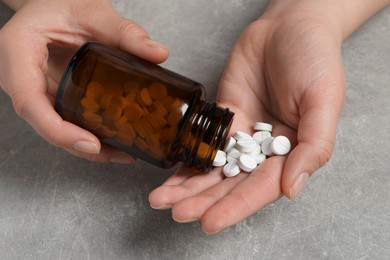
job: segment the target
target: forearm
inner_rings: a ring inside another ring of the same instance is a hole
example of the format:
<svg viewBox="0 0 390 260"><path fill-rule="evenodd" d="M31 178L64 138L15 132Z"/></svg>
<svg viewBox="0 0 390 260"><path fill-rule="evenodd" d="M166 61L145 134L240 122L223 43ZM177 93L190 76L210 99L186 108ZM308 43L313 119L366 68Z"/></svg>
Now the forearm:
<svg viewBox="0 0 390 260"><path fill-rule="evenodd" d="M26 0L3 0L0 2L2 2L11 8L16 11L17 10L21 7Z"/></svg>
<svg viewBox="0 0 390 260"><path fill-rule="evenodd" d="M347 0L343 1L340 1L343 6L343 10L340 10L339 15L343 20L342 24L344 28L343 33L344 38L348 37L349 35L365 22L371 17L382 9L387 5L390 4L390 0L373 0L369 1L363 0Z"/></svg>
<svg viewBox="0 0 390 260"><path fill-rule="evenodd" d="M369 1L365 0L291 0L288 1L284 0L272 0L269 5L265 13L266 17L274 18L276 17L300 14L307 16L311 16L328 24L340 37L343 41L345 39L367 20L390 3L390 0L373 0Z"/></svg>

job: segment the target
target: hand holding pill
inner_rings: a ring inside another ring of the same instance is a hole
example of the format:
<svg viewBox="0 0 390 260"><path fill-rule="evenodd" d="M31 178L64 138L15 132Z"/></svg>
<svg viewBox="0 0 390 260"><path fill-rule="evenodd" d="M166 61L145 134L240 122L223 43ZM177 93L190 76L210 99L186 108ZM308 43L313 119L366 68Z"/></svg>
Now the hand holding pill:
<svg viewBox="0 0 390 260"><path fill-rule="evenodd" d="M331 2L327 1L272 1L263 15L243 32L234 47L220 83L217 98L220 105L228 107L236 113L230 135L234 138L227 141L226 164L220 167L224 159L218 158L218 164L211 173L202 175L196 174L184 167L151 193L149 199L154 208L172 208L172 217L179 222L199 220L204 231L208 233L215 233L235 224L254 214L259 210L284 195L291 199L295 199L304 187L309 177L330 159L335 140L336 128L345 97L345 78L340 47L343 40L370 16L386 5L389 1L368 2L351 16L351 10L342 7L342 3L354 4L352 1ZM242 143L237 146L238 140L245 139L246 133L270 131L272 125L272 134L257 133L253 138L261 147L262 158L258 158L258 166L252 170L254 164L246 155L241 158ZM339 17L333 11L339 8L343 11ZM286 141L286 137L290 141L291 147ZM262 122L253 126L254 122ZM240 169L239 163L245 170Z"/></svg>

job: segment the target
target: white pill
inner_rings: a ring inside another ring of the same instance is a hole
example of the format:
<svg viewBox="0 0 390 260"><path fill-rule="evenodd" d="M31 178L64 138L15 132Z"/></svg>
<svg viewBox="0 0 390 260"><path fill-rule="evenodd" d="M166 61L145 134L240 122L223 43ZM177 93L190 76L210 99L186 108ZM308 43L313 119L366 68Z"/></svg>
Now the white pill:
<svg viewBox="0 0 390 260"><path fill-rule="evenodd" d="M239 167L243 170L247 172L251 172L257 167L257 163L256 163L255 159L248 155L244 154L242 154L239 159L237 163Z"/></svg>
<svg viewBox="0 0 390 260"><path fill-rule="evenodd" d="M228 157L231 157L237 159L241 156L242 153L235 148L232 148L227 154Z"/></svg>
<svg viewBox="0 0 390 260"><path fill-rule="evenodd" d="M218 150L215 157L212 165L216 167L218 167L222 166L226 164L226 153L224 151Z"/></svg>
<svg viewBox="0 0 390 260"><path fill-rule="evenodd" d="M284 136L278 136L276 137L275 137L271 144L271 148L273 153L277 155L283 155L287 154L290 150L291 148L291 144L288 138Z"/></svg>
<svg viewBox="0 0 390 260"><path fill-rule="evenodd" d="M254 125L254 129L260 131L265 131L272 132L272 130L273 126L270 124L262 122L256 122Z"/></svg>
<svg viewBox="0 0 390 260"><path fill-rule="evenodd" d="M238 160L238 158L234 158L229 156L228 155L226 161L227 159L227 163L233 162L237 162Z"/></svg>
<svg viewBox="0 0 390 260"><path fill-rule="evenodd" d="M240 139L242 140L238 140L236 144L236 149L241 152L244 153L248 152L252 152L256 151L258 144L252 139Z"/></svg>
<svg viewBox="0 0 390 260"><path fill-rule="evenodd" d="M266 138L271 137L271 133L268 131L260 131L256 132L253 136L253 139L259 144L261 144Z"/></svg>
<svg viewBox="0 0 390 260"><path fill-rule="evenodd" d="M261 147L262 153L263 153L268 156L269 156L273 155L273 151L272 150L271 145L274 139L274 137L269 137L263 141Z"/></svg>
<svg viewBox="0 0 390 260"><path fill-rule="evenodd" d="M262 153L255 155L250 155L251 157L255 159L255 160L258 165L262 163L262 162L266 160L266 155Z"/></svg>
<svg viewBox="0 0 390 260"><path fill-rule="evenodd" d="M223 150L226 152L227 152L236 145L236 139L232 138L234 137L229 137L227 140Z"/></svg>
<svg viewBox="0 0 390 260"><path fill-rule="evenodd" d="M257 146L250 151L249 152L245 152L245 154L250 155L256 155L261 153L261 145L257 144L255 145Z"/></svg>
<svg viewBox="0 0 390 260"><path fill-rule="evenodd" d="M242 131L237 131L234 135L234 137L237 141L243 139L252 139L252 136L247 133L246 133Z"/></svg>
<svg viewBox="0 0 390 260"><path fill-rule="evenodd" d="M240 173L240 169L236 162L230 162L223 167L223 172L226 177L233 177Z"/></svg>

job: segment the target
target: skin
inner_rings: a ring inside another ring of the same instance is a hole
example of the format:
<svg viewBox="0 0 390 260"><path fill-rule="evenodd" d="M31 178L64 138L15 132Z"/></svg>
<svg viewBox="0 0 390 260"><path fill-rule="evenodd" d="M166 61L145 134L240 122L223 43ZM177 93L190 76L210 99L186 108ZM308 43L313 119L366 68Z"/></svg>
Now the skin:
<svg viewBox="0 0 390 260"><path fill-rule="evenodd" d="M310 176L330 159L334 144L337 124L345 98L345 79L341 51L341 43L366 20L388 4L389 0L366 1L362 0L299 0L293 1L275 0L270 2L264 14L241 34L233 50L220 83L217 100L221 106L227 106L236 113L231 132L239 130L252 132L253 121L266 121L274 126L273 135L285 135L292 141L293 149L287 156L275 156L268 159L251 173L242 173L232 178L224 178L220 168L209 173L205 173L183 166L165 182L150 194L149 200L152 207L158 209L172 209L172 217L179 222L201 221L205 233L215 233L239 222L253 214L269 203L284 195L291 199L296 198ZM133 160L128 155L100 144L99 140L89 132L62 120L52 107L59 78L65 66L63 62L79 46L89 40L97 40L107 45L119 48L156 63L164 62L168 55L167 49L160 44L153 42L142 27L120 16L107 0L72 0L62 1L40 0L3 1L18 11L0 32L0 85L11 98L17 113L34 127L37 132L51 144L61 147L78 156L94 161L127 163Z"/></svg>
<svg viewBox="0 0 390 260"><path fill-rule="evenodd" d="M25 120L45 139L50 143L66 150L73 154L92 161L129 163L135 160L125 153L101 144L97 137L93 134L63 120L53 109L53 105L59 80L72 53L81 45L87 41L99 41L106 45L124 50L155 63L162 63L168 56L168 49L160 44L151 40L146 31L139 25L120 16L114 9L109 0L69 0L65 1L37 0L29 1L4 1L17 11L11 19L0 31L0 86L11 98L17 114Z"/></svg>
<svg viewBox="0 0 390 260"><path fill-rule="evenodd" d="M288 156L272 156L250 173L242 173L232 178L224 178L219 167L208 174L201 174L184 167L151 193L149 198L152 208L163 209L172 208L172 217L179 222L201 221L205 233L215 233L239 222L253 214L263 207L284 195L291 199L295 199L304 186L307 178L330 159L335 140L337 123L341 112L345 96L345 78L341 50L342 41L362 23L390 1L377 1L373 3L358 1L278 1L271 1L265 13L242 33L232 52L220 84L217 99L220 105L229 107L236 113L231 134L240 129L251 133L254 121L264 121L274 125L273 136L286 135L292 142L293 148ZM356 9L350 10L349 6L356 5Z"/></svg>

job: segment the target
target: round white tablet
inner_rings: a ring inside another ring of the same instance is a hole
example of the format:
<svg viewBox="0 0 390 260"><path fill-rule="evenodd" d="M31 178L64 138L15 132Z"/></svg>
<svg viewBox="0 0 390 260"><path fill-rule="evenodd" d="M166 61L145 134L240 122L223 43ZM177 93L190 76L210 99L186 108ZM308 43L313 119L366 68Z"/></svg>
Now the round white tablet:
<svg viewBox="0 0 390 260"><path fill-rule="evenodd" d="M248 155L244 154L242 154L239 159L237 163L239 167L243 170L247 172L251 172L257 167L257 163L256 163L255 159Z"/></svg>
<svg viewBox="0 0 390 260"><path fill-rule="evenodd" d="M226 153L224 151L218 150L215 157L213 162L212 165L216 167L218 167L222 166L226 164Z"/></svg>
<svg viewBox="0 0 390 260"><path fill-rule="evenodd" d="M269 156L273 155L273 151L272 150L271 145L274 139L274 137L269 137L263 141L261 146L262 152L263 153L268 156Z"/></svg>
<svg viewBox="0 0 390 260"><path fill-rule="evenodd" d="M253 139L259 144L261 144L266 138L271 137L271 133L268 131L260 131L256 132L253 136Z"/></svg>
<svg viewBox="0 0 390 260"><path fill-rule="evenodd" d="M236 149L243 153L249 152L253 152L256 151L258 144L252 139L240 139L242 140L238 140L236 144Z"/></svg>
<svg viewBox="0 0 390 260"><path fill-rule="evenodd" d="M227 163L233 162L237 162L238 160L238 158L234 158L229 156L227 156Z"/></svg>
<svg viewBox="0 0 390 260"><path fill-rule="evenodd" d="M237 141L243 139L252 139L252 136L249 134L242 131L237 131L234 135L234 137Z"/></svg>
<svg viewBox="0 0 390 260"><path fill-rule="evenodd" d="M234 137L229 137L227 140L223 150L226 152L227 152L236 145L236 139L232 138Z"/></svg>
<svg viewBox="0 0 390 260"><path fill-rule="evenodd" d="M272 130L273 126L270 124L262 122L256 122L254 125L254 129L260 131L265 131L272 132Z"/></svg>
<svg viewBox="0 0 390 260"><path fill-rule="evenodd" d="M273 153L277 155L283 155L287 154L290 150L291 148L291 144L288 138L284 136L278 136L274 138L271 144L271 148Z"/></svg>
<svg viewBox="0 0 390 260"><path fill-rule="evenodd" d="M262 153L255 155L250 155L251 157L255 159L255 160L258 165L262 163L262 162L266 160L266 155Z"/></svg>
<svg viewBox="0 0 390 260"><path fill-rule="evenodd" d="M236 162L230 162L223 167L223 172L226 177L233 177L240 173L240 169Z"/></svg>
<svg viewBox="0 0 390 260"><path fill-rule="evenodd" d="M227 154L228 157L231 157L237 159L241 156L241 152L239 151L235 148L231 148L229 152Z"/></svg>
<svg viewBox="0 0 390 260"><path fill-rule="evenodd" d="M259 144L255 144L257 145L250 151L249 152L245 152L245 154L250 155L256 155L261 153L261 146Z"/></svg>

